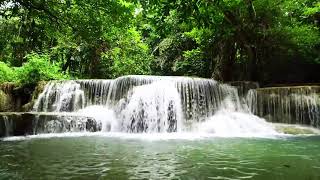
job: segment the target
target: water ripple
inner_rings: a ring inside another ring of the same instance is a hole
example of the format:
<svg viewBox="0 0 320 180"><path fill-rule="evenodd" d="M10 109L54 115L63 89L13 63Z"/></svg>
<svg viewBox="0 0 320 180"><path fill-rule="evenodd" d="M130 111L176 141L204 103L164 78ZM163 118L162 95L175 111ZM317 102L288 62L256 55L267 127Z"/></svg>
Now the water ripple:
<svg viewBox="0 0 320 180"><path fill-rule="evenodd" d="M77 137L41 139L31 139L27 141L12 141L0 142L0 177L7 179L48 179L238 179L259 179L263 180L276 179L290 179L294 180L319 179L320 157L318 151L320 147L320 141L316 138L312 138L276 140L236 138L219 138L194 141L177 140L155 141L146 141L109 137L91 136L89 137Z"/></svg>

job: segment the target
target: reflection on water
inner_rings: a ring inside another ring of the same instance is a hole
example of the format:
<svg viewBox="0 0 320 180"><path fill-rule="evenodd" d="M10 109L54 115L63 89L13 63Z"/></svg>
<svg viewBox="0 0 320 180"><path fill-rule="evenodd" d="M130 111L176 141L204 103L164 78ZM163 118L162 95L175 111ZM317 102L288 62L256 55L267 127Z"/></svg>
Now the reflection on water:
<svg viewBox="0 0 320 180"><path fill-rule="evenodd" d="M88 137L58 137L42 139L28 139L21 141L0 141L0 179L117 179L263 179L279 179L316 180L320 179L320 156L319 152L320 146L320 137L308 137L273 139L233 138L210 138L192 141L180 139L174 139L154 141L138 139L126 139L115 137L92 136Z"/></svg>

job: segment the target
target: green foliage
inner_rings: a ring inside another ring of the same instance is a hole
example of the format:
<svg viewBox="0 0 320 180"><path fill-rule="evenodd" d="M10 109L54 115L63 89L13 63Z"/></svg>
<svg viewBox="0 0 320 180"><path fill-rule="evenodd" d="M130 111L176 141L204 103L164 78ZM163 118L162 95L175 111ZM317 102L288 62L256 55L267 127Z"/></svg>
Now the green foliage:
<svg viewBox="0 0 320 180"><path fill-rule="evenodd" d="M35 84L40 81L44 81L62 79L66 79L69 77L68 76L62 73L59 64L50 62L50 57L46 54L42 54L40 55L38 54L33 53L26 56L27 61L26 63L24 63L22 67L14 68L17 73L18 78L19 76L18 83L25 85L26 84Z"/></svg>
<svg viewBox="0 0 320 180"><path fill-rule="evenodd" d="M296 69L297 65L292 62L314 65L320 63L320 23L319 9L320 3L314 0L217 0L209 1L187 0L172 1L138 0L131 1L127 0L53 0L49 1L29 0L5 0L0 2L0 76L0 82L9 81L15 81L24 84L44 80L67 78L112 78L129 74L185 75L232 80L278 81L273 70L281 64L283 68L278 70L284 73L283 69ZM310 75L305 77L305 81L318 81L319 76ZM317 74L314 70L305 70ZM304 73L304 68L298 71Z"/></svg>
<svg viewBox="0 0 320 180"><path fill-rule="evenodd" d="M206 67L205 61L203 61L204 57L203 53L199 48L197 49L193 49L189 51L184 51L183 55L184 59L183 61L177 61L175 65L176 70L180 75L191 76L202 76Z"/></svg>
<svg viewBox="0 0 320 180"><path fill-rule="evenodd" d="M15 81L16 79L17 78L15 73L12 68L7 65L6 63L2 62L0 62L0 83L9 82Z"/></svg>
<svg viewBox="0 0 320 180"><path fill-rule="evenodd" d="M145 16L144 20L148 25L149 29L148 33L155 43L150 43L153 49L158 50L155 56L157 63L161 65L153 68L153 73L158 73L159 70L165 74L192 75L196 75L204 77L215 77L215 74L221 74L223 80L249 80L262 81L270 79L268 73L275 74L267 66L279 66L275 63L282 62L289 68L295 64L286 64L291 59L296 59L305 64L315 64L319 61L320 55L318 50L320 45L319 30L319 14L318 9L319 3L313 0L287 0L283 1L269 0L243 0L205 1L186 1L184 0L173 3L167 1L161 2L149 0L149 1L141 3L144 10ZM318 76L311 79L316 80L320 78ZM239 68L234 71L233 68Z"/></svg>
<svg viewBox="0 0 320 180"><path fill-rule="evenodd" d="M133 28L128 29L126 34L118 37L117 42L117 46L104 53L102 59L104 63L103 69L108 69L108 74L105 74L105 78L106 77L112 78L124 75L137 74L143 75L144 74L150 74L150 64L152 57L149 52L147 44L143 43L141 39L141 36L137 30Z"/></svg>
<svg viewBox="0 0 320 180"><path fill-rule="evenodd" d="M40 81L56 80L61 79L67 79L70 77L69 76L61 71L61 69L60 64L56 63L50 62L50 58L49 55L45 54L40 54L32 53L26 56L27 62L26 62L20 67L9 67L6 63L2 62L0 62L0 81L1 83L8 82L14 82L20 85L35 84Z"/></svg>
<svg viewBox="0 0 320 180"><path fill-rule="evenodd" d="M192 30L184 33L187 37L194 39L197 44L199 45L203 44L206 40L206 39L210 38L210 37L212 34L209 29L204 28L198 29L200 28L193 28Z"/></svg>
<svg viewBox="0 0 320 180"><path fill-rule="evenodd" d="M315 15L320 13L320 2L316 2L318 3L315 3L313 7L307 7L304 12L303 14L309 16Z"/></svg>
<svg viewBox="0 0 320 180"><path fill-rule="evenodd" d="M296 45L300 48L312 48L318 44L319 42L320 37L319 30L318 28L306 25L299 25L301 26L297 26L291 27L289 26L285 27L285 32L287 32L287 38L290 38L291 42Z"/></svg>

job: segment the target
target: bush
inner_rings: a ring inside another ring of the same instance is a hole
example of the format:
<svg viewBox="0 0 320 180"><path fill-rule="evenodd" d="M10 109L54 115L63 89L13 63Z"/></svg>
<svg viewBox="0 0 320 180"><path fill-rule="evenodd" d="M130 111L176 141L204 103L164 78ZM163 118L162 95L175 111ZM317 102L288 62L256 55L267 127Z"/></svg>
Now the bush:
<svg viewBox="0 0 320 180"><path fill-rule="evenodd" d="M133 28L128 30L124 36L120 37L117 41L117 46L112 48L108 52L103 53L102 57L102 61L103 67L102 65L101 71L105 71L105 77L111 78L115 78L120 76L134 74L139 75L150 74L150 63L152 59L147 45L142 41L142 37L137 30Z"/></svg>
<svg viewBox="0 0 320 180"><path fill-rule="evenodd" d="M28 55L27 56L27 62L22 65L24 66L16 68L16 70L18 78L18 83L23 85L30 84L35 84L39 81L46 81L50 80L65 79L69 76L61 72L61 68L59 64L50 62L50 57L46 54L38 55L40 54L33 53Z"/></svg>
<svg viewBox="0 0 320 180"><path fill-rule="evenodd" d="M205 70L207 65L204 59L204 56L202 51L198 48L196 49L188 50L183 52L183 55L184 59L176 62L175 64L175 68L177 72L179 75L190 76L196 76L201 77L205 75L206 74Z"/></svg>
<svg viewBox="0 0 320 180"><path fill-rule="evenodd" d="M16 75L15 71L5 63L4 62L0 62L0 83L8 82L12 82L15 81L17 76Z"/></svg>

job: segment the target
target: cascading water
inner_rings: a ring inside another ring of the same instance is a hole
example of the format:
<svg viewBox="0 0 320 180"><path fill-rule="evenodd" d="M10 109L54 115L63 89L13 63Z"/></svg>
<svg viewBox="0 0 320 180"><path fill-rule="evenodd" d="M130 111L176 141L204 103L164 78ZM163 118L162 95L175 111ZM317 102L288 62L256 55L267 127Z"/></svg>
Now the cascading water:
<svg viewBox="0 0 320 180"><path fill-rule="evenodd" d="M261 117L264 117L270 121L274 122L296 124L300 124L311 125L315 127L320 127L320 95L319 97L320 88L317 86L305 86L301 87L297 86L298 87L290 87L268 88L263 88L256 90L250 90L247 96L247 100L249 107L253 113Z"/></svg>
<svg viewBox="0 0 320 180"><path fill-rule="evenodd" d="M12 134L13 130L13 122L9 120L10 119L6 116L2 116L4 124L5 136L8 136Z"/></svg>
<svg viewBox="0 0 320 180"><path fill-rule="evenodd" d="M198 132L204 132L213 133L217 135L226 137L227 136L257 136L257 135L261 136L265 136L276 133L271 124L266 122L265 120L245 111L240 111L235 108L233 101L229 96L223 101L223 105L219 111L215 113L215 115L211 117L206 121L202 123L198 124Z"/></svg>
<svg viewBox="0 0 320 180"><path fill-rule="evenodd" d="M197 132L201 131L224 135L230 133L238 135L243 134L251 134L263 132L265 134L274 134L276 133L272 126L261 119L251 114L243 100L241 100L236 89L231 86L218 83L214 80L197 78L181 77L145 76L126 76L111 80L83 80L61 81L53 81L49 82L35 104L34 111L39 112L55 112L64 113L71 112L80 116L85 116L94 118L97 122L97 129L108 132L147 133L190 132ZM55 129L66 130L64 125L76 121L80 121L79 117L71 117L76 119L68 120L68 123L64 119L52 120L43 127L48 127L52 130L47 130L44 132L56 132ZM66 131L73 131L71 127ZM85 127L82 131L86 131Z"/></svg>
<svg viewBox="0 0 320 180"><path fill-rule="evenodd" d="M121 101L119 105L125 107L119 112L120 116L117 118L121 120L122 124L121 127L121 131L130 132L174 132L181 131L182 126L182 109L179 94L176 88L174 83L169 81L158 81L150 84L134 87L126 99Z"/></svg>
<svg viewBox="0 0 320 180"><path fill-rule="evenodd" d="M80 84L79 84L75 81L50 81L46 86L43 93L41 93L39 97L34 106L33 110L39 112L70 112L75 111L84 107L84 101L85 99L83 90L80 89Z"/></svg>

